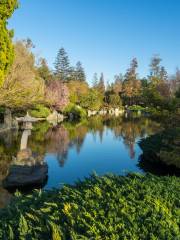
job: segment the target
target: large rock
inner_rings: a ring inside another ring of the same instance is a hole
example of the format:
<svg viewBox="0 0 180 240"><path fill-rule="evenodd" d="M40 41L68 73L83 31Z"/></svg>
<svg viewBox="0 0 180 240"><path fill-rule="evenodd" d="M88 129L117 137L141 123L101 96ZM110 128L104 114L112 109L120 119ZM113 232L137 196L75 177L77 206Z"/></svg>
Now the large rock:
<svg viewBox="0 0 180 240"><path fill-rule="evenodd" d="M42 164L31 166L24 165L26 166L14 165L10 166L9 172L8 176L4 179L2 183L3 187L8 188L16 187L20 187L36 185L40 185L44 183L46 181L48 172L48 167L46 163L43 164L41 165Z"/></svg>

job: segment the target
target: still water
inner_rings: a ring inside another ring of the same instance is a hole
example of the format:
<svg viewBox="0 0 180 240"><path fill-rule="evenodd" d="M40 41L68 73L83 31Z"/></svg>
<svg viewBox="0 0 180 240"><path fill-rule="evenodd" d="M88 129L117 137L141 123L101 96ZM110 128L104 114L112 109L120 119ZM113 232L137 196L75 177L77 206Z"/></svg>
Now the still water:
<svg viewBox="0 0 180 240"><path fill-rule="evenodd" d="M23 178L18 174L26 174L27 169L23 172L26 165L30 168L38 165L42 166L47 163L47 179L40 175L45 173L41 169L34 174L39 174L40 179L35 181L36 185L33 187L33 173L28 177L32 177L32 184L31 188L40 187L47 189L55 188L61 186L61 184L68 183L72 184L79 179L81 180L94 172L100 175L108 173L113 173L122 175L128 172L143 172L148 170L143 168L140 158L142 151L138 145L138 141L143 138L157 132L160 128L160 124L145 117L119 117L114 119L110 118L93 117L86 121L75 123L70 123L66 122L56 126L49 125L46 121L34 125L32 130L28 133L26 149L21 150L22 140L24 134L23 131L14 131L4 132L0 134L0 182L4 181L10 173L10 167L15 165L22 171L13 170L13 176L16 180L21 179L23 186ZM27 156L30 159L26 160Z"/></svg>

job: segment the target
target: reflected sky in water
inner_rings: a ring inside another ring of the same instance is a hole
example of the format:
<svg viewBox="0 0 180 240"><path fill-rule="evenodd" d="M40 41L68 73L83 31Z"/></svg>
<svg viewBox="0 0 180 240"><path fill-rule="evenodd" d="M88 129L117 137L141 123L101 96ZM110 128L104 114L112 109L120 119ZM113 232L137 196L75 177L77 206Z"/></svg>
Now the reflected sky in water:
<svg viewBox="0 0 180 240"><path fill-rule="evenodd" d="M48 165L48 179L44 186L45 189L50 189L59 186L64 183L73 183L79 179L87 177L95 171L99 176L107 173L113 173L122 175L128 172L144 172L138 166L139 157L142 153L137 143L140 139L158 131L160 126L159 124L145 117L133 117L131 116L127 118L123 117L113 118L103 118L96 116L78 123L71 123L65 122L58 126L54 127L45 122L35 124L30 136L28 138L28 144L27 148L31 150L33 159L43 159ZM17 132L9 132L0 134L0 181L7 176L9 167L12 163L12 158L18 156L20 150L20 146L22 131ZM18 164L24 164L24 160L23 162L18 161Z"/></svg>
<svg viewBox="0 0 180 240"><path fill-rule="evenodd" d="M95 172L100 175L108 173L124 174L125 172L130 171L137 172L141 171L137 166L138 157L142 153L139 147L135 142L133 157L130 154L130 149L124 143L123 138L119 138L115 137L113 131L105 127L103 133L103 137L101 138L98 133L94 134L88 132L81 147L80 151L78 151L76 146L69 147L65 162L63 165L58 161L64 159L59 159L58 153L46 153L45 158L48 164L49 168L49 176L46 188L57 186L61 183L73 183L78 179L82 179L87 176L93 172ZM135 140L138 141L138 138Z"/></svg>

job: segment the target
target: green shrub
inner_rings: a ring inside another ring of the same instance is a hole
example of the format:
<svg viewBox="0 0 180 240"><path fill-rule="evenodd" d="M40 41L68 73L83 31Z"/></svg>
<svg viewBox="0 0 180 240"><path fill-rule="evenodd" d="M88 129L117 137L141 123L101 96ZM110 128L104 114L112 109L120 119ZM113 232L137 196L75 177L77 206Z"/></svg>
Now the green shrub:
<svg viewBox="0 0 180 240"><path fill-rule="evenodd" d="M180 239L180 212L179 208L180 204L180 193L179 189L180 183L180 179L176 177L157 177L153 175L147 175L143 176L135 174L130 174L127 176L121 176L111 175L100 177L95 176L78 183L74 186L64 186L61 190L43 191L35 191L33 194L26 196L17 195L8 207L0 212L0 239L41 239L45 240L54 239L88 239L103 239L107 240L130 239L139 239L144 240L151 239L162 240L167 239L169 240Z"/></svg>
<svg viewBox="0 0 180 240"><path fill-rule="evenodd" d="M5 112L5 108L4 107L0 107L0 114L4 114Z"/></svg>
<svg viewBox="0 0 180 240"><path fill-rule="evenodd" d="M80 103L81 107L82 107L87 110L94 110L98 111L103 105L103 95L101 93L94 89L90 89L90 90L86 96L81 96L80 99Z"/></svg>
<svg viewBox="0 0 180 240"><path fill-rule="evenodd" d="M41 118L45 118L51 113L49 108L48 108L43 105L37 104L39 105L36 105L34 109L29 111L29 114L34 117Z"/></svg>
<svg viewBox="0 0 180 240"><path fill-rule="evenodd" d="M69 116L71 114L72 114L74 119L80 120L81 118L81 120L85 118L86 118L87 114L85 110L81 107L77 105L71 103L64 109L64 113Z"/></svg>
<svg viewBox="0 0 180 240"><path fill-rule="evenodd" d="M13 34L13 30L8 30L7 23L8 18L10 18L13 13L15 8L17 8L17 0L13 0L9 1L5 0L1 0L0 3L0 87L2 86L5 79L5 77L9 69L9 68L12 64L14 56L14 50L12 42Z"/></svg>
<svg viewBox="0 0 180 240"><path fill-rule="evenodd" d="M130 106L128 109L132 111L145 111L146 109L146 108L139 105L132 105L134 106Z"/></svg>
<svg viewBox="0 0 180 240"><path fill-rule="evenodd" d="M143 151L144 158L148 161L155 162L159 162L159 161L167 165L173 165L179 168L180 168L180 129L179 127L175 127L173 128L167 129L161 132L151 136L147 137L146 139L142 139L139 143L140 146Z"/></svg>

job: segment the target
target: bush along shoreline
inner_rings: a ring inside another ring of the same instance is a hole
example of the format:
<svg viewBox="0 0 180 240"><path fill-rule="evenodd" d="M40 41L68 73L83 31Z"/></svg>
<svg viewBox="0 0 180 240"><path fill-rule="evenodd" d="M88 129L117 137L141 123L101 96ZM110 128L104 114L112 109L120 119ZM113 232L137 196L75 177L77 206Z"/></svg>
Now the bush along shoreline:
<svg viewBox="0 0 180 240"><path fill-rule="evenodd" d="M171 127L164 130L152 136L147 137L146 139L142 139L139 143L140 146L143 152L143 157L149 162L153 163L157 163L159 162L167 165L168 166L174 166L180 169L180 127L174 126L174 128Z"/></svg>
<svg viewBox="0 0 180 240"><path fill-rule="evenodd" d="M129 174L125 176L108 175L100 177L94 175L81 182L76 183L74 186L66 185L61 190L41 191L35 191L30 195L24 196L20 194L16 194L16 196L8 207L0 211L0 239L66 239L109 239L113 240L122 239L169 239L176 240L180 239L180 188L180 179L174 176L170 177L159 177L152 175Z"/></svg>

